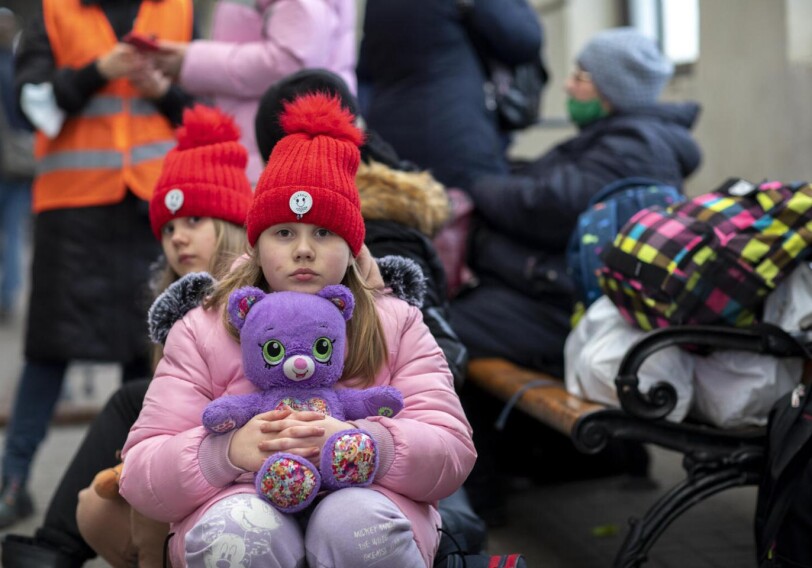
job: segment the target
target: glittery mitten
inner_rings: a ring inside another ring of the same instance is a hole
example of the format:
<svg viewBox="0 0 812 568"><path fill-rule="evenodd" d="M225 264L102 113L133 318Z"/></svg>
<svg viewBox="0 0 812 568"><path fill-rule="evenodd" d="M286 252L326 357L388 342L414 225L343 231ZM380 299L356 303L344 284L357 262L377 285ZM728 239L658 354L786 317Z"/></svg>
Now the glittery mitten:
<svg viewBox="0 0 812 568"><path fill-rule="evenodd" d="M313 501L320 489L321 483L321 477L319 473L309 461L299 456L291 454L278 452L268 458L257 473L255 482L257 493L280 511L287 513L297 512L305 508Z"/></svg>
<svg viewBox="0 0 812 568"><path fill-rule="evenodd" d="M320 467L323 486L327 489L337 489L345 487L359 487L368 486L373 482L378 463L378 454L374 440L369 434L361 430L353 429L336 433L326 441L322 451Z"/></svg>

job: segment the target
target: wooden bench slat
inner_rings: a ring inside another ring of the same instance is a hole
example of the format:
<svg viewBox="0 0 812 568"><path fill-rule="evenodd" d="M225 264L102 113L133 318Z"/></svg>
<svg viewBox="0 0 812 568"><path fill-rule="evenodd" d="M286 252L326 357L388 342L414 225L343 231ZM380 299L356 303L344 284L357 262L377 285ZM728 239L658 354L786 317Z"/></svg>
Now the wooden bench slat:
<svg viewBox="0 0 812 568"><path fill-rule="evenodd" d="M468 366L468 378L480 386L486 389L506 402L524 386L532 381L543 380L553 381L557 384L537 386L526 391L516 405L520 409L549 426L566 435L571 435L575 423L583 416L607 408L602 405L588 402L571 395L567 392L563 381L550 375L518 367L503 359L491 358L473 359Z"/></svg>

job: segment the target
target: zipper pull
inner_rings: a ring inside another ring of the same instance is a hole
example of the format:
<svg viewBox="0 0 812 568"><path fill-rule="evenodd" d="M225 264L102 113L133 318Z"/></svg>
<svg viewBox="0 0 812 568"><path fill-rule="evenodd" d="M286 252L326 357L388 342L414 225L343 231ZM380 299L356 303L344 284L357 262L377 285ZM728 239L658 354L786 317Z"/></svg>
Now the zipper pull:
<svg viewBox="0 0 812 568"><path fill-rule="evenodd" d="M805 396L806 392L805 385L800 383L792 392L791 399L791 407L795 408L799 407L801 403L801 399Z"/></svg>

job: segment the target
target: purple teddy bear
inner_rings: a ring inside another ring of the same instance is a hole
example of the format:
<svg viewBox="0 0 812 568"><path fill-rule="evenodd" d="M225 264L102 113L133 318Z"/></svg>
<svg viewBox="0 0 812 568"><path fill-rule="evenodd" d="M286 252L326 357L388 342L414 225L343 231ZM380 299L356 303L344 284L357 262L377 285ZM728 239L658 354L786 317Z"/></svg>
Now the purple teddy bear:
<svg viewBox="0 0 812 568"><path fill-rule="evenodd" d="M314 410L343 421L375 416L395 416L403 407L403 398L398 390L390 386L338 390L333 388L342 375L346 340L346 321L352 317L354 301L351 291L343 285L332 285L315 294L292 292L265 292L255 287L242 287L229 296L228 311L230 321L240 332L244 374L260 391L250 394L225 396L210 402L203 414L203 426L216 435L241 427L257 414L286 406L296 410ZM318 469L302 457L282 452L271 455L257 472L255 484L258 494L282 512L290 513L305 509L322 489L332 490L350 486L363 487L373 482L378 460L374 439L364 430L352 429L333 434L324 444Z"/></svg>

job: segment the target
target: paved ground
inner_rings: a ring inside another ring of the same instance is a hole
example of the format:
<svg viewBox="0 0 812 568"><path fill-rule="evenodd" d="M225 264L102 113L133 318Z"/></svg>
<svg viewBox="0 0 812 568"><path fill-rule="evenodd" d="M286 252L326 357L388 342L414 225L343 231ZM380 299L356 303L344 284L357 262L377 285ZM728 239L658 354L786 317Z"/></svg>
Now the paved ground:
<svg viewBox="0 0 812 568"><path fill-rule="evenodd" d="M674 453L653 449L653 478L661 485L657 490L625 489L623 477L535 487L527 486L514 492L511 498L511 518L508 526L492 532L489 547L493 553L523 552L532 568L595 568L612 566L613 557L627 531L627 518L640 515L666 489L682 477L680 457ZM756 490L747 488L723 493L695 507L670 527L652 550L647 566L654 568L722 568L755 566L751 527ZM80 441L86 425L54 426L35 464L31 485L39 508L36 516L13 528L13 532L31 534L42 519L42 512L62 472ZM118 383L118 373L116 367L76 365L70 371L63 412L96 406L102 402ZM20 368L22 323L19 317L0 330L0 420L12 396ZM87 566L97 568L107 565L97 560ZM0 428L0 445L4 440L4 430Z"/></svg>

